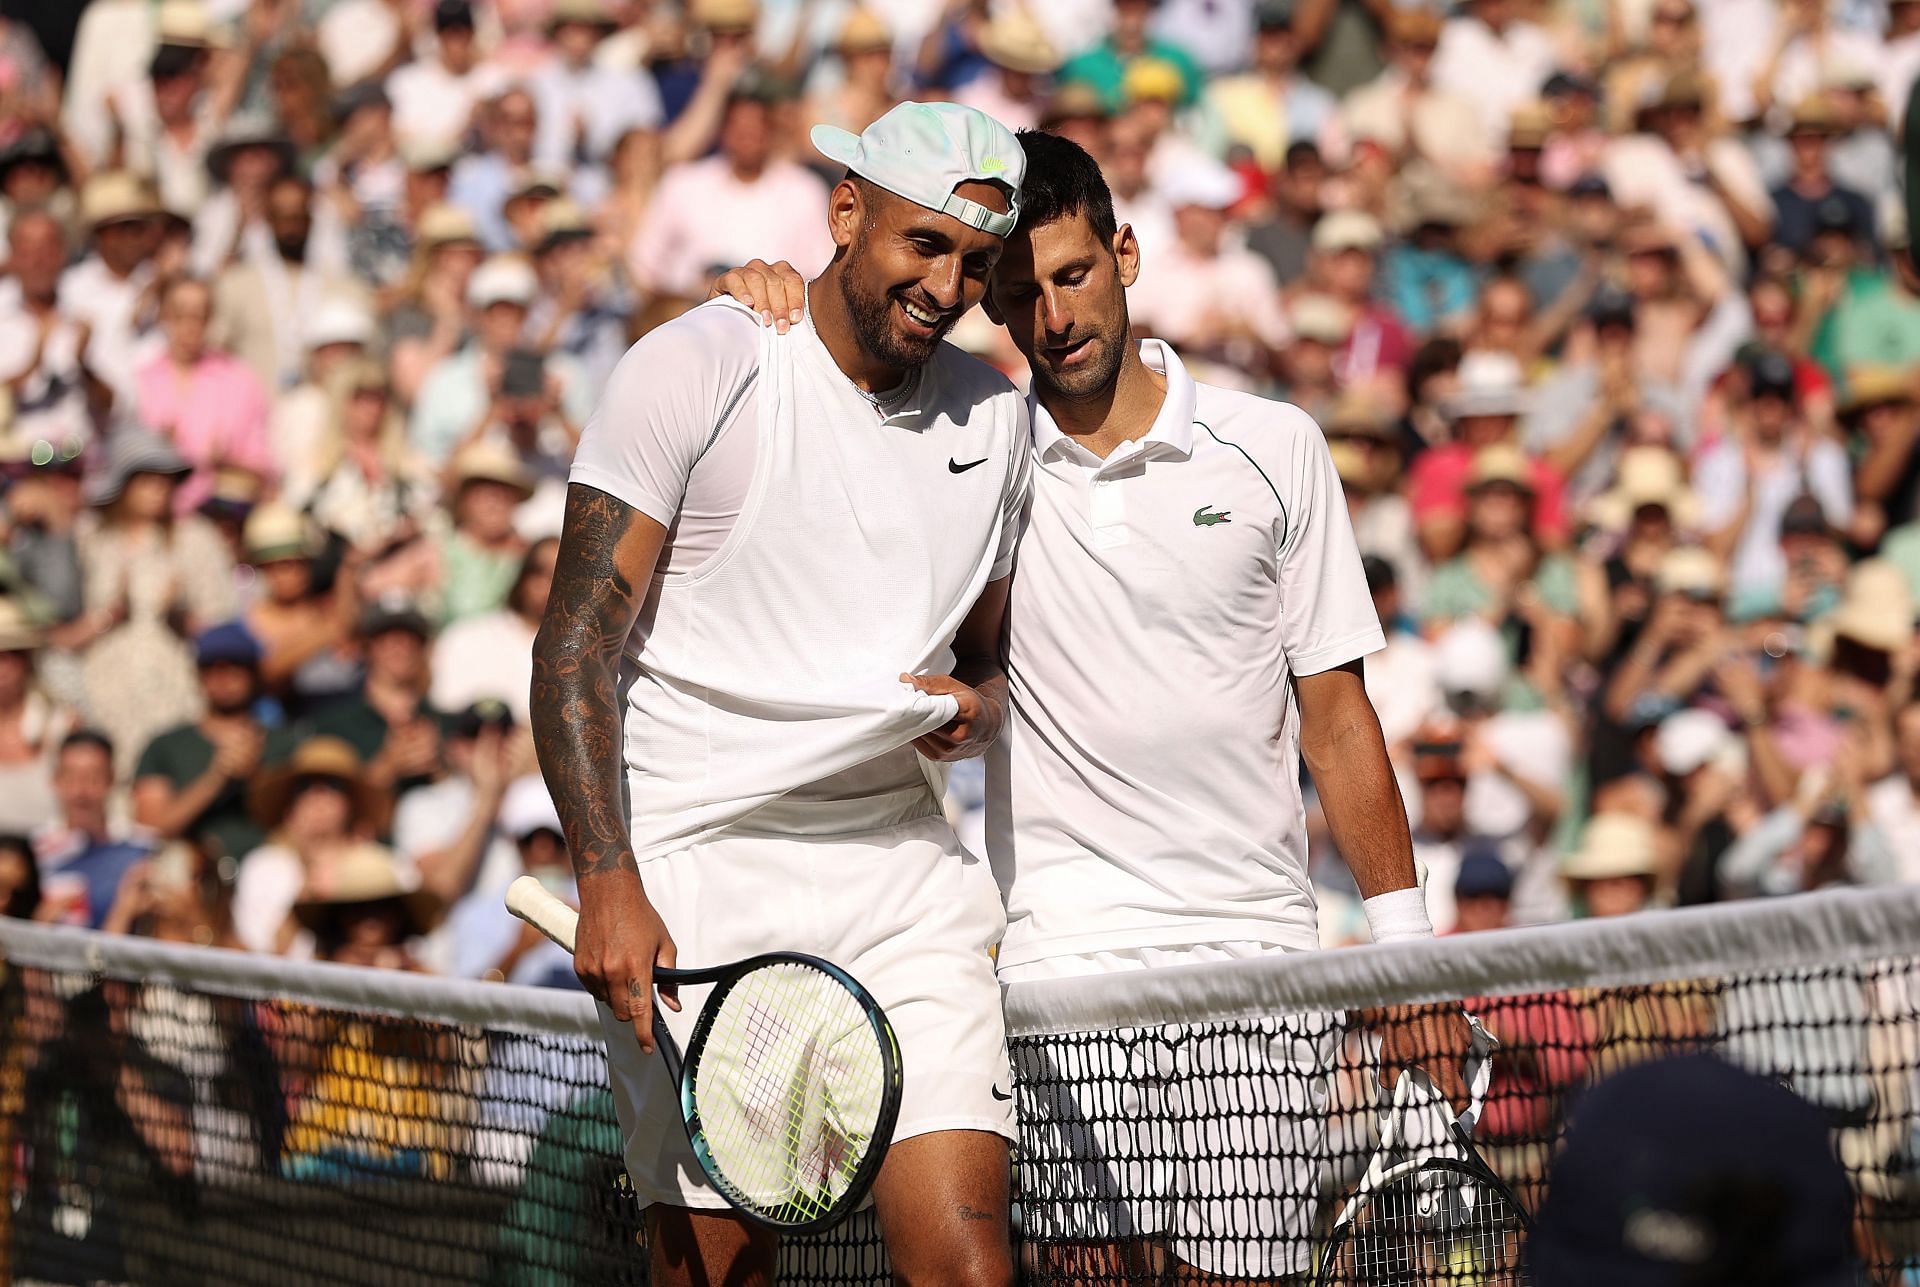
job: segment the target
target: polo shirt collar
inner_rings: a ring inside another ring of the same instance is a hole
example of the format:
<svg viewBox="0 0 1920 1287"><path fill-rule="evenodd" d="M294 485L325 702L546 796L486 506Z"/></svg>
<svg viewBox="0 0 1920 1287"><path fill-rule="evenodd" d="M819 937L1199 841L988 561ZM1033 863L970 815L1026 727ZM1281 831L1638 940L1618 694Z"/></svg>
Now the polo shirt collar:
<svg viewBox="0 0 1920 1287"><path fill-rule="evenodd" d="M1143 453L1157 444L1185 456L1192 455L1196 396L1195 386L1184 365L1170 345L1158 338L1139 341L1141 359L1148 367L1164 376L1167 383L1165 399L1153 424L1136 446ZM1034 449L1037 455L1044 458L1059 447L1073 444L1071 439L1061 431L1037 398L1037 392L1030 390L1028 397Z"/></svg>

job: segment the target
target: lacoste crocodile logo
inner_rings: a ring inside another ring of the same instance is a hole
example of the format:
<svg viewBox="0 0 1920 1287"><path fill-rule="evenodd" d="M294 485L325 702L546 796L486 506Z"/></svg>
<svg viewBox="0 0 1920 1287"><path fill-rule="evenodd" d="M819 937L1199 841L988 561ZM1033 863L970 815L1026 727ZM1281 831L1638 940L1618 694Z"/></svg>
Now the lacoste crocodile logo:
<svg viewBox="0 0 1920 1287"><path fill-rule="evenodd" d="M1210 511L1208 507L1204 505L1194 512L1192 522L1197 526L1210 526L1230 522L1230 511Z"/></svg>

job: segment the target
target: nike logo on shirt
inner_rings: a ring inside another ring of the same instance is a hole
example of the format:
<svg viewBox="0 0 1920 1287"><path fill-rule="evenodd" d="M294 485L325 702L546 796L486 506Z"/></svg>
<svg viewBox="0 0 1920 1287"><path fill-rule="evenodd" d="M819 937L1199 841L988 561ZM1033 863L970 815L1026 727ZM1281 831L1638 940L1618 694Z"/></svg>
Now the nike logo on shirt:
<svg viewBox="0 0 1920 1287"><path fill-rule="evenodd" d="M988 458L983 458L969 462L962 463L950 458L948 464L949 471L953 474L960 474L977 466L985 463Z"/></svg>

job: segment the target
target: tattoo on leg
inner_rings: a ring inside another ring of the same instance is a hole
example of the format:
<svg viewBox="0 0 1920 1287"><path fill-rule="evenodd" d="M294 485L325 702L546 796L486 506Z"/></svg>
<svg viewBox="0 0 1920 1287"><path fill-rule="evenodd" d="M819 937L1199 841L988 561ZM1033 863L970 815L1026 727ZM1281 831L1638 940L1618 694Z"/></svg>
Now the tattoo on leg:
<svg viewBox="0 0 1920 1287"><path fill-rule="evenodd" d="M958 1214L961 1220L966 1222L989 1221L996 1219L993 1213L978 1210L966 1204L961 1204Z"/></svg>

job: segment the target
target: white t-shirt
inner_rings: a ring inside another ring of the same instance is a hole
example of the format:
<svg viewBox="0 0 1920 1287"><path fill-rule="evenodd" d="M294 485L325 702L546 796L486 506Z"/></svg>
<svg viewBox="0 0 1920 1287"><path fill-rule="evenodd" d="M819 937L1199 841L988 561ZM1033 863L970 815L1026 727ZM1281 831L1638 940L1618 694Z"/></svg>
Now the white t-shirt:
<svg viewBox="0 0 1920 1287"><path fill-rule="evenodd" d="M386 86L392 105L392 122L396 137L404 142L456 144L470 122L475 105L505 90L510 82L508 72L492 64L480 64L461 75L451 71L431 55L397 68L388 78Z"/></svg>
<svg viewBox="0 0 1920 1287"><path fill-rule="evenodd" d="M1043 409L1034 407L1035 487L1009 609L1008 665L1012 698L1008 728L989 758L988 850L1008 905L1009 927L998 958L1003 967L1056 955L1210 942L1255 941L1304 951L1319 945L1297 761L1299 717L1291 676L1321 673L1384 647L1337 475L1318 426L1297 407L1193 382L1170 347L1147 340L1141 355L1167 378L1166 400L1149 434L1101 460L1061 433Z"/></svg>
<svg viewBox="0 0 1920 1287"><path fill-rule="evenodd" d="M531 677L531 651L536 629L514 612L505 608L449 624L433 643L430 701L438 710L459 711L486 697L504 701L522 727L528 724Z"/></svg>
<svg viewBox="0 0 1920 1287"><path fill-rule="evenodd" d="M988 581L1009 575L1027 484L1025 405L1003 375L944 343L891 399L872 400L846 378L808 320L781 337L737 304L722 299L696 309L646 335L622 359L581 439L570 478L625 502L668 528L668 545L627 649L625 738L636 855L644 862L743 824L783 833L815 826L795 815L828 804L833 821L937 809L932 778L909 744L953 716L954 700L920 694L897 676L951 672L954 634Z"/></svg>
<svg viewBox="0 0 1920 1287"><path fill-rule="evenodd" d="M1844 447L1824 437L1811 442L1802 453L1778 452L1764 475L1755 481L1751 508L1729 563L1732 591L1779 589L1788 570L1779 543L1780 523L1788 507L1805 490L1818 500L1828 524L1843 528L1851 519L1853 504L1851 472ZM1693 484L1701 503L1700 525L1711 531L1728 525L1744 503L1747 487L1745 455L1741 442L1725 437L1704 452L1696 463Z"/></svg>
<svg viewBox="0 0 1920 1287"><path fill-rule="evenodd" d="M788 260L809 278L825 268L835 249L826 227L828 188L814 173L792 162L774 161L754 180L742 182L725 157L715 156L673 167L666 172L630 248L628 266L637 284L651 294L703 298L711 275L756 257Z"/></svg>

